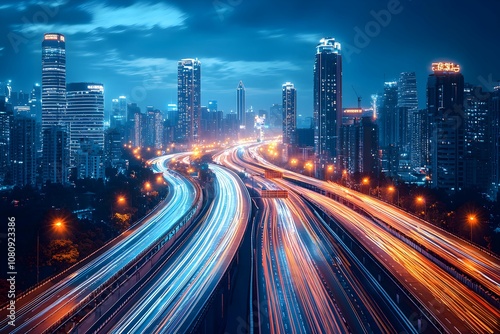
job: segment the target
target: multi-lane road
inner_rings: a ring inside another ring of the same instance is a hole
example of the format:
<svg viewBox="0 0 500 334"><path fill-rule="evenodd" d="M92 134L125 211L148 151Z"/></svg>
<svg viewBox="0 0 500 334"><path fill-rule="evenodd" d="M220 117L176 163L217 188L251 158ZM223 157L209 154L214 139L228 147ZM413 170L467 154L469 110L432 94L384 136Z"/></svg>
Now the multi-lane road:
<svg viewBox="0 0 500 334"><path fill-rule="evenodd" d="M467 332L486 333L496 333L500 331L500 311L424 256L393 235L385 228L364 216L355 213L339 203L319 194L292 184L287 181L279 181L285 186L293 188L311 200L320 205L344 225L383 264L399 279L401 284L411 291L424 307L439 323L447 332L463 333ZM263 168L271 168L282 171L287 178L301 181L336 194L348 199L385 223L394 224L393 228L400 229L404 233L413 233L412 237L429 249L446 258L465 272L476 271L474 277L482 278L485 285L490 287L493 292L499 286L496 277L500 272L498 260L463 241L387 204L336 185L280 169L264 160L259 154L259 150L255 147L250 149L251 153L246 157L250 162L257 163ZM469 262L468 268L464 268L464 262Z"/></svg>
<svg viewBox="0 0 500 334"><path fill-rule="evenodd" d="M53 284L47 283L43 293L29 294L17 302L20 306L16 311L16 326L11 328L4 319L0 324L0 333L41 333L48 329L76 307L81 301L85 299L98 289L147 248L155 241L170 230L193 205L198 196L196 188L190 181L180 175L170 172L164 172L164 177L170 186L170 192L165 204L150 215L140 224L129 230L110 247L86 265L72 272L61 280ZM155 161L159 169L169 159L174 156L169 156Z"/></svg>
<svg viewBox="0 0 500 334"><path fill-rule="evenodd" d="M412 331L412 324L400 324L396 319L393 324L353 276L351 266L339 250L324 232L322 225L302 198L290 191L288 199L277 199L262 198L258 218L256 257L257 287L259 299L258 324L260 333L285 333L289 332L306 333L337 333L344 332L358 333ZM238 149L231 149L218 156L215 160L236 170L244 169L248 173L260 173L255 168L238 158ZM275 190L278 182L255 175L251 185L257 189ZM284 184L277 187L283 189Z"/></svg>
<svg viewBox="0 0 500 334"><path fill-rule="evenodd" d="M215 165L209 165L216 178L215 185L215 198L206 217L200 222L199 226L154 275L144 287L125 306L124 311L117 314L102 331L116 333L180 333L187 332L195 321L224 275L235 256L241 243L249 220L251 207L248 192L241 180L233 173L222 167Z"/></svg>

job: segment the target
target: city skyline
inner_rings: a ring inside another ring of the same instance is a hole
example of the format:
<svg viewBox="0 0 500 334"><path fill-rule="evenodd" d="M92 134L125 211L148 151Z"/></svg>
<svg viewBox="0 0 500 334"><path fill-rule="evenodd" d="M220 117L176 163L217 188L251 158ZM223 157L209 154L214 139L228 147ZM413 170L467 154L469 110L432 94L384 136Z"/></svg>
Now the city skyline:
<svg viewBox="0 0 500 334"><path fill-rule="evenodd" d="M494 60L495 46L480 38L473 38L485 32L497 30L499 24L492 16L498 4L489 4L492 10L480 10L488 5L486 1L463 11L449 1L434 6L408 1L379 1L370 5L344 4L337 6L320 2L312 2L303 9L292 1L282 12L274 10L283 3L265 4L258 2L207 3L199 2L186 4L174 1L151 5L141 1L118 5L112 2L77 4L65 2L56 7L43 2L8 3L2 5L5 22L0 28L4 31L0 52L3 80L12 79L14 89L26 91L36 82L40 82L39 45L44 33L53 32L64 34L67 42L67 82L93 81L102 83L107 87L105 105L107 111L111 110L111 99L123 95L140 106L152 105L163 110L176 100L176 61L188 57L199 58L204 65L202 106L212 99L218 100L219 108L225 112L236 111L234 88L242 79L247 91L247 108L252 106L254 110L265 109L280 101L280 86L287 81L293 82L300 93L297 113L312 117L313 101L313 83L310 65L314 58L314 48L322 37L333 37L343 45L344 107L356 106L357 99L352 87L362 96L362 107L369 107L369 95L382 92L384 81L397 80L400 72L416 71L420 109L425 106L425 81L431 72L429 64L439 60L448 60L461 64L465 80L488 91L500 75L498 64ZM425 19L426 25L421 29L420 19ZM440 15L444 7L450 15ZM480 19L473 15L476 11L481 14Z"/></svg>

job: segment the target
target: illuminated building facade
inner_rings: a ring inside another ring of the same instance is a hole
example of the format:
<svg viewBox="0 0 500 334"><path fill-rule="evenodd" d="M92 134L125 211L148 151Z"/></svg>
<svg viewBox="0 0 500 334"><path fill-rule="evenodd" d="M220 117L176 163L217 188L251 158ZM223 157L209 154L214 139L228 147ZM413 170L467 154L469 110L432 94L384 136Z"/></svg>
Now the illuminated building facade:
<svg viewBox="0 0 500 334"><path fill-rule="evenodd" d="M323 179L323 174L327 164L338 162L340 149L340 143L339 138L342 119L342 66L341 45L332 38L323 38L317 46L314 67L314 107L313 116L315 124L315 132L314 136L316 163L316 176Z"/></svg>
<svg viewBox="0 0 500 334"><path fill-rule="evenodd" d="M34 144L39 136L37 131L35 118L29 117L17 117L13 119L11 135L11 160L13 183L18 186L30 185L34 186L36 183L36 147Z"/></svg>
<svg viewBox="0 0 500 334"><path fill-rule="evenodd" d="M464 99L464 79L459 66L452 63L436 63L432 65L433 73L429 75L427 83L427 107L430 124L429 128L431 173L431 183L434 188L443 189L448 192L455 192L464 188L465 182L465 124L463 103Z"/></svg>
<svg viewBox="0 0 500 334"><path fill-rule="evenodd" d="M296 90L293 84L289 82L282 85L282 94L283 116L283 124L282 128L283 132L283 144L289 145L293 146L296 145L296 132L297 110L297 95Z"/></svg>
<svg viewBox="0 0 500 334"><path fill-rule="evenodd" d="M237 88L236 100L237 106L237 113L240 126L240 128L245 128L246 126L246 98L245 94L246 94L244 85L243 85L242 81L240 81Z"/></svg>
<svg viewBox="0 0 500 334"><path fill-rule="evenodd" d="M66 94L66 60L65 39L64 35L55 33L46 33L42 45L42 130L45 130L55 125L59 125L65 122Z"/></svg>
<svg viewBox="0 0 500 334"><path fill-rule="evenodd" d="M199 123L201 103L201 62L197 59L183 59L178 62L178 121L176 135L176 141L183 143L192 144L199 142Z"/></svg>
<svg viewBox="0 0 500 334"><path fill-rule="evenodd" d="M70 126L70 156L72 161L74 161L76 152L81 148L81 143L91 143L97 147L100 151L104 151L104 88L102 84L96 83L78 82L80 83L71 83L67 84L67 109L66 113Z"/></svg>

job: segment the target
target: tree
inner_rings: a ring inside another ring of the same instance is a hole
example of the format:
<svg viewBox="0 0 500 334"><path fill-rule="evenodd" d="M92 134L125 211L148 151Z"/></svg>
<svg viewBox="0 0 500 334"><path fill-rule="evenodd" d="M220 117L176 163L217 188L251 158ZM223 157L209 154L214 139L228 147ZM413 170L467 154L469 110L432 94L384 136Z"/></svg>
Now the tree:
<svg viewBox="0 0 500 334"><path fill-rule="evenodd" d="M76 263L79 257L79 253L77 247L71 240L65 239L57 239L51 241L48 248L47 253L49 259L48 262L49 265L55 265L56 267L65 266L71 264Z"/></svg>

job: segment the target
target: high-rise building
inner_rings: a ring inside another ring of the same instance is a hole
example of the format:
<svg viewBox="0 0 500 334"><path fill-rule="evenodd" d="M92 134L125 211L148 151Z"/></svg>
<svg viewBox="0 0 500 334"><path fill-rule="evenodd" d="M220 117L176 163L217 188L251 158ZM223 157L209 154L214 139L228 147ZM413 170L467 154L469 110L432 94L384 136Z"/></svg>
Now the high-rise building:
<svg viewBox="0 0 500 334"><path fill-rule="evenodd" d="M269 115L268 119L266 121L270 128L281 128L283 120L282 105L278 104L273 104L270 108Z"/></svg>
<svg viewBox="0 0 500 334"><path fill-rule="evenodd" d="M96 83L78 82L80 83L67 83L67 103L66 118L70 125L70 155L71 161L74 161L75 155L80 148L80 142L91 142L95 145L102 151L104 150L104 88L102 84Z"/></svg>
<svg viewBox="0 0 500 334"><path fill-rule="evenodd" d="M412 126L411 127L411 166L415 168L420 167L430 167L429 154L429 122L428 113L426 109L422 109L410 113Z"/></svg>
<svg viewBox="0 0 500 334"><path fill-rule="evenodd" d="M69 138L67 130L67 127L57 126L53 126L43 130L43 181L46 182L48 181L52 183L60 183L64 184L68 182L69 160Z"/></svg>
<svg viewBox="0 0 500 334"><path fill-rule="evenodd" d="M237 112L238 118L240 125L240 127L246 127L246 95L245 88L242 82L243 81L240 81L237 88L237 94L236 98L237 104Z"/></svg>
<svg viewBox="0 0 500 334"><path fill-rule="evenodd" d="M36 150L35 141L38 136L35 118L27 117L16 117L13 121L11 135L11 152L10 154L12 170L13 183L19 186L30 185L34 186L36 183Z"/></svg>
<svg viewBox="0 0 500 334"><path fill-rule="evenodd" d="M179 142L191 144L197 143L199 139L199 122L201 103L201 62L197 59L183 59L178 62L178 121L176 139Z"/></svg>
<svg viewBox="0 0 500 334"><path fill-rule="evenodd" d="M427 107L430 120L430 139L431 183L434 188L443 189L448 192L455 192L464 188L465 184L465 124L463 103L464 99L464 79L459 66L452 63L434 63L432 67L433 73L429 75L427 85Z"/></svg>
<svg viewBox="0 0 500 334"><path fill-rule="evenodd" d="M66 98L66 60L65 39L64 35L56 33L46 33L42 45L42 131L65 122Z"/></svg>
<svg viewBox="0 0 500 334"><path fill-rule="evenodd" d="M120 97L116 99L112 99L112 111L110 119L110 127L113 128L117 128L125 126L127 119L127 101L125 96L118 96Z"/></svg>
<svg viewBox="0 0 500 334"><path fill-rule="evenodd" d="M316 172L318 177L323 178L323 175L317 174L325 170L326 164L339 162L340 143L339 138L342 119L342 68L341 45L332 38L323 38L317 46L314 67L314 106L315 138Z"/></svg>
<svg viewBox="0 0 500 334"><path fill-rule="evenodd" d="M10 167L10 161L11 135L11 127L13 116L12 106L6 102L6 97L1 96L0 99L0 184L4 183L4 180Z"/></svg>
<svg viewBox="0 0 500 334"><path fill-rule="evenodd" d="M483 91L481 87L476 87L469 84L465 84L464 91L465 131L466 152L465 185L466 188L475 188L483 192L488 192L492 183L493 153L494 119L491 106L491 99L492 95Z"/></svg>
<svg viewBox="0 0 500 334"><path fill-rule="evenodd" d="M341 131L341 136L343 152L343 160L342 170L346 169L350 174L357 173L373 175L378 175L379 169L378 144L378 126L371 115L364 113L357 112L358 109L352 108L348 109L344 109L344 122Z"/></svg>
<svg viewBox="0 0 500 334"><path fill-rule="evenodd" d="M31 115L35 117L37 123L41 123L42 121L42 111L41 90L41 86L37 83L33 85L33 87L30 96L29 105L30 103L30 109Z"/></svg>
<svg viewBox="0 0 500 334"><path fill-rule="evenodd" d="M418 112L418 101L416 75L415 72L404 72L400 74L398 85L398 107L399 129L399 145L401 146L402 152L406 155L408 160L410 160L410 164L417 168L415 164L416 157L412 155L411 147L412 145L412 136L414 132L413 126L419 126L412 123L413 118L413 113Z"/></svg>
<svg viewBox="0 0 500 334"><path fill-rule="evenodd" d="M296 145L297 109L297 97L296 90L293 84L289 82L282 85L283 124L282 128L283 130L283 144L290 145Z"/></svg>
<svg viewBox="0 0 500 334"><path fill-rule="evenodd" d="M105 140L104 155L106 159L106 166L116 167L121 160L122 152L122 145L121 134L119 130L115 128L111 128L105 131Z"/></svg>
<svg viewBox="0 0 500 334"><path fill-rule="evenodd" d="M492 147L493 149L492 155L493 161L493 166L492 183L490 193L493 198L500 199L500 133L500 81L498 86L494 87L492 94L491 101L491 108L493 135L492 141L493 141Z"/></svg>
<svg viewBox="0 0 500 334"><path fill-rule="evenodd" d="M381 148L391 145L397 145L399 137L399 128L398 105L398 83L394 81L384 83L384 94L380 99L381 105L378 111L378 118L377 118L380 129L380 144Z"/></svg>

